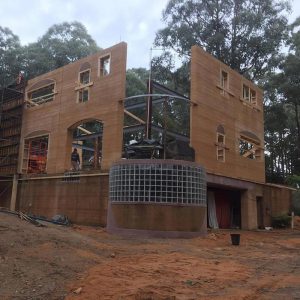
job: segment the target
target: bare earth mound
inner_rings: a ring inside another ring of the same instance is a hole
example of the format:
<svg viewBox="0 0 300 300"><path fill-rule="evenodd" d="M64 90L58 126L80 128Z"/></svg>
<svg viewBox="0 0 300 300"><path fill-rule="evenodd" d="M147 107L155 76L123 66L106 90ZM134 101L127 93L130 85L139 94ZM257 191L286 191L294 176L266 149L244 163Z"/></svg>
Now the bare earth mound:
<svg viewBox="0 0 300 300"><path fill-rule="evenodd" d="M79 226L69 228L50 224L46 227L37 227L10 215L0 213L0 299L134 299L139 300L172 299L300 299L300 223L298 218L295 230L241 232L241 246L232 246L230 240L230 231L209 232L208 237L185 240L181 239L157 239L125 238L109 235L103 229Z"/></svg>

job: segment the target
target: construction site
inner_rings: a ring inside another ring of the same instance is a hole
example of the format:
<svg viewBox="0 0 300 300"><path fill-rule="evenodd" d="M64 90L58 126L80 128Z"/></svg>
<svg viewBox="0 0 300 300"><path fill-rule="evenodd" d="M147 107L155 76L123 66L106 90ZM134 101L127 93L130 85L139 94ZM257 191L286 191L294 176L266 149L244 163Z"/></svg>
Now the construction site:
<svg viewBox="0 0 300 300"><path fill-rule="evenodd" d="M127 299L258 299L282 299L283 295L296 299L300 297L299 274L299 221L296 217L294 230L270 231L273 217L291 214L292 188L265 182L263 91L251 82L197 46L191 48L190 75L190 97L179 94L149 78L147 94L126 97L126 76L127 44L122 42L85 58L29 80L20 76L15 82L1 90L0 121L0 181L1 233L0 258L2 266L0 275L2 299ZM50 222L55 215L64 216L73 227L58 226ZM228 238L231 231L242 235L240 247L233 248ZM176 117L176 110L181 112L183 117ZM17 286L13 278L19 278Z"/></svg>
<svg viewBox="0 0 300 300"><path fill-rule="evenodd" d="M21 211L28 214L50 218L57 214L66 215L75 224L108 226L109 230L150 234L182 236L205 234L207 227L227 229L231 228L254 229L270 226L272 217L290 213L292 188L265 183L264 145L263 92L255 85L198 47L192 47L191 66L191 96L187 98L151 80L148 83L148 94L125 97L127 44L121 43L93 55L27 81L23 78L1 91L0 190L0 206ZM80 168L75 171L71 164L71 154L74 148L78 149ZM173 111L175 106L184 113L184 118L177 121ZM174 120L175 126L170 125L169 119ZM161 112L155 117L154 110Z"/></svg>

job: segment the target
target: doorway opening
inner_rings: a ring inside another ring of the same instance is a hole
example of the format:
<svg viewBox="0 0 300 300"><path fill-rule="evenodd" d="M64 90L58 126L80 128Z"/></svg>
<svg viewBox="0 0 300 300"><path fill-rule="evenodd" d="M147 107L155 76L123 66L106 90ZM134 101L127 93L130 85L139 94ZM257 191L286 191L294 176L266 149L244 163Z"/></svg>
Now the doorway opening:
<svg viewBox="0 0 300 300"><path fill-rule="evenodd" d="M258 229L264 229L263 212L263 198L261 197L256 197L257 211L257 223Z"/></svg>
<svg viewBox="0 0 300 300"><path fill-rule="evenodd" d="M80 123L73 131L72 152L76 148L79 155L80 161L80 170L86 170L86 171L90 170L101 169L102 153L103 122L95 120L91 120L93 121L88 121Z"/></svg>
<svg viewBox="0 0 300 300"><path fill-rule="evenodd" d="M241 198L240 191L232 190L227 190L215 188L208 188L208 227L215 228L225 229L236 228L241 228Z"/></svg>

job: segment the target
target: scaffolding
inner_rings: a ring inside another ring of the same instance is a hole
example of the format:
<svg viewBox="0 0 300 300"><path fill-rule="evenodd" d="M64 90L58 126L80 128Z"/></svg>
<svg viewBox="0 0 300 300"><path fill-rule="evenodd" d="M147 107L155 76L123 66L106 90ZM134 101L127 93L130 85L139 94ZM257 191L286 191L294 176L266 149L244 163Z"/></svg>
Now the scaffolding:
<svg viewBox="0 0 300 300"><path fill-rule="evenodd" d="M0 176L10 176L17 173L19 152L20 150L20 141L22 121L23 105L24 101L25 87L26 85L24 80L19 78L17 83L4 87L0 91Z"/></svg>
<svg viewBox="0 0 300 300"><path fill-rule="evenodd" d="M41 137L33 139L25 140L24 147L22 173L42 174L46 173L47 158L48 148L48 136L43 136L45 137Z"/></svg>

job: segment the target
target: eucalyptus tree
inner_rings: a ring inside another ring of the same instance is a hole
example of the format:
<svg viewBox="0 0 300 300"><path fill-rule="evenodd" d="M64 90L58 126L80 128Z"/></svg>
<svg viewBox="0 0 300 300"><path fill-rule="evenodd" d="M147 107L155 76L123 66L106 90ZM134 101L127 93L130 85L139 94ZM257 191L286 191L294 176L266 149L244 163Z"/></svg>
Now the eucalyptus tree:
<svg viewBox="0 0 300 300"><path fill-rule="evenodd" d="M263 77L266 71L278 64L278 56L283 42L287 37L287 25L288 21L286 15L290 8L289 1L279 0L170 0L163 12L163 17L166 27L158 31L154 42L156 46L174 50L184 61L190 54L190 50L193 45L199 46L240 73L245 75L253 80Z"/></svg>
<svg viewBox="0 0 300 300"><path fill-rule="evenodd" d="M22 69L21 64L21 57L22 51L20 42L19 37L14 34L9 28L1 27L0 25L0 87L8 85L14 81L17 77L21 69Z"/></svg>
<svg viewBox="0 0 300 300"><path fill-rule="evenodd" d="M44 35L35 42L30 44L24 48L24 66L26 71L27 79L55 69L94 53L100 49L92 37L88 33L84 25L79 22L65 22L60 24L56 24L50 27Z"/></svg>

